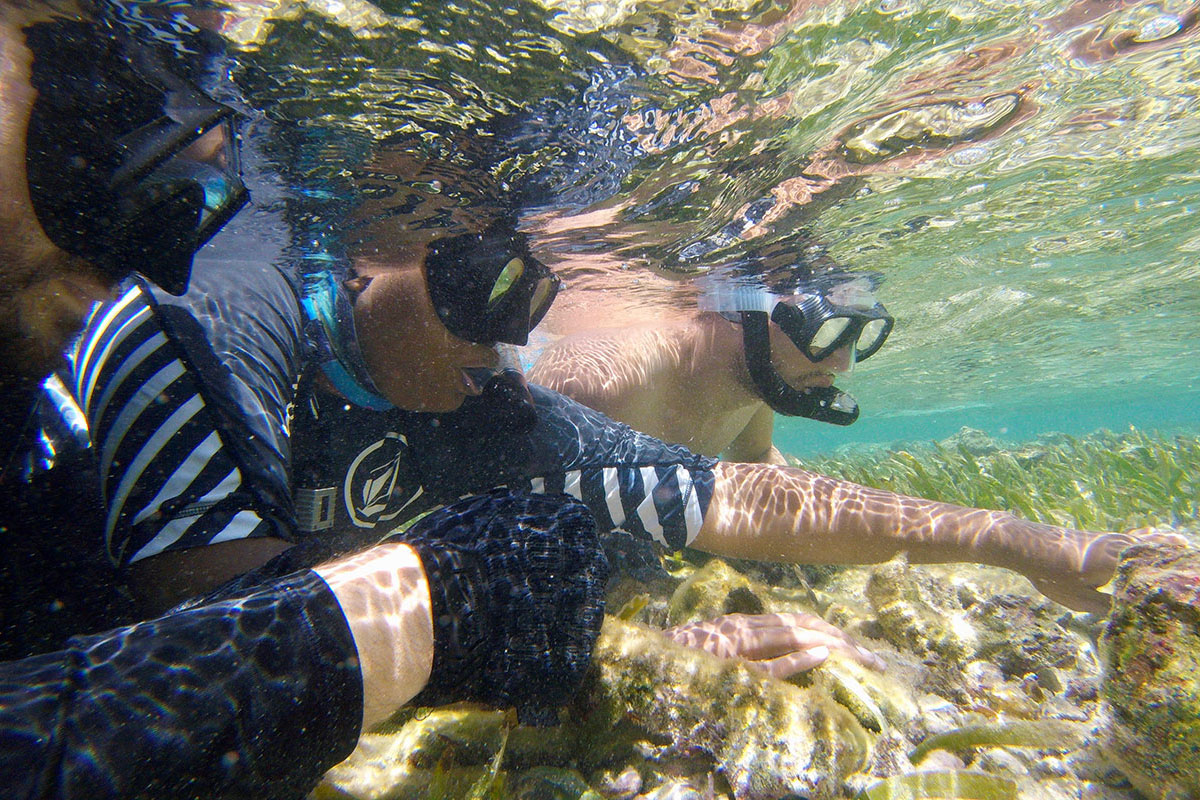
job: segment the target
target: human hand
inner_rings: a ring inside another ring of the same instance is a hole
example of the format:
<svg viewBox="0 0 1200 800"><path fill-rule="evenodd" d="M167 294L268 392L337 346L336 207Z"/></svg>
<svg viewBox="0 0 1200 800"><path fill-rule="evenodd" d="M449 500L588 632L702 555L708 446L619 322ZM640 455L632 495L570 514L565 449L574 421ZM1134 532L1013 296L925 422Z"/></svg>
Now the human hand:
<svg viewBox="0 0 1200 800"><path fill-rule="evenodd" d="M677 643L705 651L722 658L741 658L754 668L781 679L813 668L824 662L833 651L840 652L869 668L881 671L886 667L882 659L859 645L847 634L816 616L802 613L755 614L729 614L715 619L677 626L664 631L665 635Z"/></svg>
<svg viewBox="0 0 1200 800"><path fill-rule="evenodd" d="M428 515L403 533L389 539L411 545L421 559L430 588L434 629L434 660L429 682L413 703L434 704L470 700L503 707L515 706L522 724L545 725L557 723L557 711L582 682L602 621L608 564L595 532L595 521L585 505L567 496L529 495L497 489L489 494L471 497Z"/></svg>
<svg viewBox="0 0 1200 800"><path fill-rule="evenodd" d="M1067 566L1055 570L1047 569L1028 576L1038 590L1049 598L1077 611L1106 614L1110 605L1110 596L1098 590L1113 578L1122 552L1135 544L1188 545L1188 540L1179 534L1163 532L1147 526L1121 533L1107 532L1067 531L1063 540ZM1050 564L1062 564L1056 558Z"/></svg>

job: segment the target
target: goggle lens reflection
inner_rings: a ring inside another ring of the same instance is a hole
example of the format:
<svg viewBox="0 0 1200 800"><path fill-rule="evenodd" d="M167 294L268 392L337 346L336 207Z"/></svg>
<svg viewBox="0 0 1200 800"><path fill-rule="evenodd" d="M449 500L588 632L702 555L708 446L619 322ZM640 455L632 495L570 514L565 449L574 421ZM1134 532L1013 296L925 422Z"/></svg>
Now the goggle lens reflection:
<svg viewBox="0 0 1200 800"><path fill-rule="evenodd" d="M164 189L179 182L190 182L200 187L204 194L197 230L200 243L206 242L245 200L246 191L241 179L237 145L232 119L227 117L202 134L195 140L154 169L142 182L144 187Z"/></svg>
<svg viewBox="0 0 1200 800"><path fill-rule="evenodd" d="M825 295L810 294L797 296L778 302L770 317L810 360L816 362L824 360L841 348L850 347L852 360L861 361L873 355L883 344L890 332L893 321L881 304L874 302L870 307L849 307L833 305Z"/></svg>
<svg viewBox="0 0 1200 800"><path fill-rule="evenodd" d="M843 317L836 317L824 322L820 327L810 343L808 348L810 352L822 351L832 346L843 334L846 328L850 323L850 319Z"/></svg>
<svg viewBox="0 0 1200 800"><path fill-rule="evenodd" d="M488 299L489 306L507 294L522 276L524 272L524 263L519 257L509 260L494 283Z"/></svg>
<svg viewBox="0 0 1200 800"><path fill-rule="evenodd" d="M856 348L859 354L859 360L863 359L872 354L881 346L888 332L888 326L885 319L876 319L866 323L858 336Z"/></svg>

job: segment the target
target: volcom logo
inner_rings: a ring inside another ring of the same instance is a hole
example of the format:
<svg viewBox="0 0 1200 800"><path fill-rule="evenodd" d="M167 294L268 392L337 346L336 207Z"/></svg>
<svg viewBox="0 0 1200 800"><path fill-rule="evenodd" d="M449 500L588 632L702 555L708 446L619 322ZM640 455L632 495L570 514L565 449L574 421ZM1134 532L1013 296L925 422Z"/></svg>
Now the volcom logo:
<svg viewBox="0 0 1200 800"><path fill-rule="evenodd" d="M394 519L424 492L419 484L414 486L407 481L409 470L406 460L407 443L405 437L398 433L388 432L384 437L362 450L349 466L343 488L343 497L348 514L354 525L368 528Z"/></svg>

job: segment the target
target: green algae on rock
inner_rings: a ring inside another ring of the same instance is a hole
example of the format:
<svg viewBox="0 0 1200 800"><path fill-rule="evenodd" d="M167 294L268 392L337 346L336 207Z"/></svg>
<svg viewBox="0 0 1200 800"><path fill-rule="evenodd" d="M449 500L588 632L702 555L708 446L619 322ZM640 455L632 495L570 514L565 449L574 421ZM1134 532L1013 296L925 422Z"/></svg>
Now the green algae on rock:
<svg viewBox="0 0 1200 800"><path fill-rule="evenodd" d="M839 797L843 779L865 765L872 739L848 710L823 694L765 676L739 661L718 659L705 653L672 643L655 630L608 617L595 653L596 683L590 692L589 703L607 710L611 724L629 721L657 743L655 757L668 760L687 754L709 760L737 799L777 798L792 794L817 799Z"/></svg>
<svg viewBox="0 0 1200 800"><path fill-rule="evenodd" d="M749 614L783 612L800 612L817 613L808 589L792 589L770 585L754 580L735 569L722 559L713 558L686 578L675 590L669 602L667 612L667 625L677 625L714 618L728 613L744 613Z"/></svg>
<svg viewBox="0 0 1200 800"><path fill-rule="evenodd" d="M1103 746L1106 753L1145 797L1168 800L1200 797L1200 550L1179 546L1137 546L1124 553L1114 588L1112 613L1103 634L1102 649L1107 674L1102 693L1112 710L1112 722Z"/></svg>
<svg viewBox="0 0 1200 800"><path fill-rule="evenodd" d="M594 654L594 668L577 702L564 716L564 725L547 731L515 727L507 737L508 762L529 767L575 764L585 771L630 758L634 744L648 760L663 768L721 776L737 800L755 800L796 794L816 800L841 797L843 778L864 767L872 740L850 712L823 693L770 678L739 661L719 659L707 653L675 644L654 629L608 616ZM365 734L351 757L330 771L315 797L421 798L436 773L457 797L488 775L489 766L505 739L504 714L453 706L413 717L392 734Z"/></svg>

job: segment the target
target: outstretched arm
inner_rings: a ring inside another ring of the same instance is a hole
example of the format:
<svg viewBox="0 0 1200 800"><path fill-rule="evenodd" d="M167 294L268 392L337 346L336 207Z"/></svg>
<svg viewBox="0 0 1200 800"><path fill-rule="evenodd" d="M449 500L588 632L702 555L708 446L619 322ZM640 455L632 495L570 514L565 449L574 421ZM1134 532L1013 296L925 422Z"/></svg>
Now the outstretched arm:
<svg viewBox="0 0 1200 800"><path fill-rule="evenodd" d="M1133 534L1084 532L1028 521L1007 512L968 508L866 487L795 468L721 462L715 468L713 496L700 531L691 545L712 553L742 558L807 563L872 563L886 560L903 551L915 563L976 562L1017 570L1027 576L1048 597L1078 610L1101 611L1107 609L1108 599L1095 589L1111 579L1120 551L1141 539Z"/></svg>

